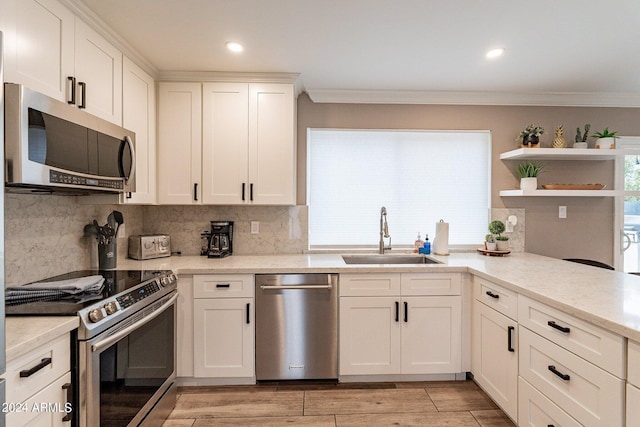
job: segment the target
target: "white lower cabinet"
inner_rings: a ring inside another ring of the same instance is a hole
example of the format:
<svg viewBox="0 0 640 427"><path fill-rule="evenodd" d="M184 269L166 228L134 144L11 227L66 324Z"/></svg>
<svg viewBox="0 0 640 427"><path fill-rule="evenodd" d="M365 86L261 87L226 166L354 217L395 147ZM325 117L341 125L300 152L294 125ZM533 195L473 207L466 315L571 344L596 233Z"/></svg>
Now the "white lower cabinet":
<svg viewBox="0 0 640 427"><path fill-rule="evenodd" d="M640 343L630 340L628 341L627 358L627 374L626 397L626 427L640 425Z"/></svg>
<svg viewBox="0 0 640 427"><path fill-rule="evenodd" d="M368 275L340 275L340 376L359 375L430 374L448 374L459 373L461 369L461 295L437 296L356 296L371 293L378 295L399 290L400 274L372 274L368 283Z"/></svg>
<svg viewBox="0 0 640 427"><path fill-rule="evenodd" d="M71 417L65 412L70 409L68 402L71 402L70 343L70 335L64 335L49 342L7 363L6 382L6 418L6 426L54 427L71 425Z"/></svg>
<svg viewBox="0 0 640 427"><path fill-rule="evenodd" d="M583 425L590 426L622 426L624 422L624 381L550 341L521 326L520 331L520 356L519 360L520 376Z"/></svg>
<svg viewBox="0 0 640 427"><path fill-rule="evenodd" d="M518 350L517 322L489 307L477 300L474 299L472 309L472 370L475 380L492 398L511 419L516 420L518 416Z"/></svg>
<svg viewBox="0 0 640 427"><path fill-rule="evenodd" d="M549 399L523 379L519 377L518 398L518 425L521 427L536 427L543 426L566 427L581 427L580 423L570 416Z"/></svg>
<svg viewBox="0 0 640 427"><path fill-rule="evenodd" d="M255 336L253 275L196 275L193 280L194 287L193 322L193 376L197 378L255 378ZM245 290L239 294L233 284L239 282L244 283L239 287Z"/></svg>

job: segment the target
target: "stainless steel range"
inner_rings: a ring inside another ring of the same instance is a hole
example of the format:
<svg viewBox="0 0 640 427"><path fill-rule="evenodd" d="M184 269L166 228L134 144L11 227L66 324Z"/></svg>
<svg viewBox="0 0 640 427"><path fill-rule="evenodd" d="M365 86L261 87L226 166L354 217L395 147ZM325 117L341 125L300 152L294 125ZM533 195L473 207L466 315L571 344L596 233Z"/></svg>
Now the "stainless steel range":
<svg viewBox="0 0 640 427"><path fill-rule="evenodd" d="M7 297L6 309L7 315L78 315L80 320L80 326L72 342L72 375L74 387L73 425L83 427L159 426L175 404L176 326L177 277L170 271L144 271L118 270L102 271L89 270L75 272L47 279L51 283L98 276L104 277L102 291L33 298L26 297L23 301Z"/></svg>

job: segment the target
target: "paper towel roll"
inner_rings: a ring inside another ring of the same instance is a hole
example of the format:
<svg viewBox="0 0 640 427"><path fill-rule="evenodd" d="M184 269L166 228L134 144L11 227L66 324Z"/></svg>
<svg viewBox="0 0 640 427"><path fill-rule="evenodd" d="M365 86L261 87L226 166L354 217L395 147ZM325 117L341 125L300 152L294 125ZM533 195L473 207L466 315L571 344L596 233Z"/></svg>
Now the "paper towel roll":
<svg viewBox="0 0 640 427"><path fill-rule="evenodd" d="M449 223L444 222L442 219L436 223L436 234L435 238L433 242L433 251L435 255L449 255Z"/></svg>

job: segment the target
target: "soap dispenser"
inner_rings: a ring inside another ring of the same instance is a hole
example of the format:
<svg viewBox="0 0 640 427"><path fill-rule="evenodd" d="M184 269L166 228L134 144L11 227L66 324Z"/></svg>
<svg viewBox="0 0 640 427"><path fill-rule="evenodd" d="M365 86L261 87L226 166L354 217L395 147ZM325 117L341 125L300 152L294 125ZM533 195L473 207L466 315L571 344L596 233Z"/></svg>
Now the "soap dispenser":
<svg viewBox="0 0 640 427"><path fill-rule="evenodd" d="M428 238L428 234L426 234L425 240L423 245L424 253L426 254L430 254L431 252L431 244Z"/></svg>
<svg viewBox="0 0 640 427"><path fill-rule="evenodd" d="M419 253L419 249L422 248L424 243L421 237L420 233L418 233L416 241L414 243L414 253Z"/></svg>

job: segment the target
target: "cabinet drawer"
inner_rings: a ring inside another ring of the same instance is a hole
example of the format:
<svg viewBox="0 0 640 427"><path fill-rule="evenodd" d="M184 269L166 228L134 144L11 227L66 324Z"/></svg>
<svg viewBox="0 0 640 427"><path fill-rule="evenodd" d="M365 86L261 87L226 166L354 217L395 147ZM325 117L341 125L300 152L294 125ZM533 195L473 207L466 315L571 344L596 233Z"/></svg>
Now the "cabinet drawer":
<svg viewBox="0 0 640 427"><path fill-rule="evenodd" d="M620 378L625 378L625 339L620 336L526 297L520 296L518 303L519 307L518 319L520 324L541 335L581 357L608 371Z"/></svg>
<svg viewBox="0 0 640 427"><path fill-rule="evenodd" d="M254 280L253 275L193 275L194 298L226 298L249 297L253 297L254 293Z"/></svg>
<svg viewBox="0 0 640 427"><path fill-rule="evenodd" d="M421 296L436 295L460 295L461 291L461 274L425 273L401 273L401 295Z"/></svg>
<svg viewBox="0 0 640 427"><path fill-rule="evenodd" d="M6 401L13 403L22 402L60 377L70 370L70 334L66 334L45 344L38 348L11 361L7 364L6 381ZM32 371L31 375L22 377L20 373L27 375Z"/></svg>
<svg viewBox="0 0 640 427"><path fill-rule="evenodd" d="M400 296L401 283L400 274L340 274L339 295L342 296Z"/></svg>
<svg viewBox="0 0 640 427"><path fill-rule="evenodd" d="M524 327L520 326L520 343L519 374L527 381L579 422L587 426L622 426L624 419L624 381L614 376Z"/></svg>
<svg viewBox="0 0 640 427"><path fill-rule="evenodd" d="M640 343L634 341L628 340L628 354L627 358L628 370L627 374L628 382L632 384L636 387L640 388L640 363L638 363L640 360ZM638 403L640 404L640 400Z"/></svg>
<svg viewBox="0 0 640 427"><path fill-rule="evenodd" d="M482 302L514 320L518 320L517 315L517 300L518 296L515 292L508 290L503 287L476 276L474 278L474 298Z"/></svg>
<svg viewBox="0 0 640 427"><path fill-rule="evenodd" d="M523 427L549 426L576 427L582 427L579 423L541 393L520 377L518 387L518 426Z"/></svg>
<svg viewBox="0 0 640 427"><path fill-rule="evenodd" d="M41 390L33 390L36 394L24 401L20 407L22 411L8 411L6 419L6 426L49 426L54 427L71 425L71 420L63 420L67 414L65 411L71 409L71 405L67 399L72 399L67 393L67 386L71 386L71 372L67 373L43 389ZM15 402L7 401L10 404ZM43 408L41 405L47 405Z"/></svg>

